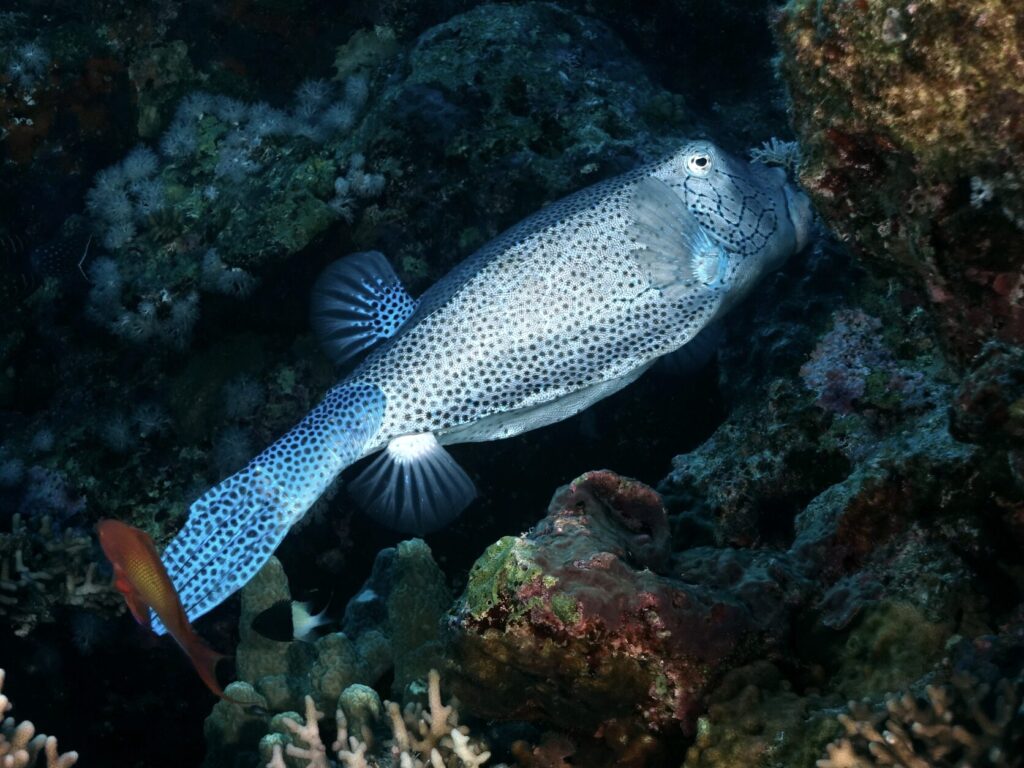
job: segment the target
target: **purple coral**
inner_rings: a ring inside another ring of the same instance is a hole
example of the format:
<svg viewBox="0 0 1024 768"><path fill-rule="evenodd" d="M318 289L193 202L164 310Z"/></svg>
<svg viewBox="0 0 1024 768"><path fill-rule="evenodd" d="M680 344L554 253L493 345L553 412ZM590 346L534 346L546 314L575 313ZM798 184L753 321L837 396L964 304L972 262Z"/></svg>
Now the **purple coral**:
<svg viewBox="0 0 1024 768"><path fill-rule="evenodd" d="M833 328L821 338L808 361L800 370L800 375L806 387L815 393L817 404L823 409L839 414L850 414L865 397L870 375L881 375L884 379L887 391L911 397L922 381L921 373L903 368L880 338L882 322L858 309L842 309L833 314ZM907 405L920 404L907 401Z"/></svg>

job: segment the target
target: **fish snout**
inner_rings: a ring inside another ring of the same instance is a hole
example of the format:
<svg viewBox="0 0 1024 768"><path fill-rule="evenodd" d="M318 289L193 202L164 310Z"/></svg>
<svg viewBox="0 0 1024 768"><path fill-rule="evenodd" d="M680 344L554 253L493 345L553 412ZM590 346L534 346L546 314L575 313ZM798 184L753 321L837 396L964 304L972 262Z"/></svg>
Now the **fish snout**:
<svg viewBox="0 0 1024 768"><path fill-rule="evenodd" d="M788 183L783 186L789 217L794 231L796 242L796 252L802 251L810 240L814 219L814 212L809 197L801 190L792 184Z"/></svg>

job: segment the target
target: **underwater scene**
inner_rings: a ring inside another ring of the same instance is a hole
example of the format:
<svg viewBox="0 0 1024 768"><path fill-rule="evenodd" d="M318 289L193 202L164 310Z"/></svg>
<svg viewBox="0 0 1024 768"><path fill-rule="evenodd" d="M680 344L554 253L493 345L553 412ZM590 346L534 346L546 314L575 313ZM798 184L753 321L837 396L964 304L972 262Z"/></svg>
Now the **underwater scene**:
<svg viewBox="0 0 1024 768"><path fill-rule="evenodd" d="M584 0L485 2L474 0L5 0L0 22L0 768L981 768L1024 768L1024 4L1019 0Z"/></svg>

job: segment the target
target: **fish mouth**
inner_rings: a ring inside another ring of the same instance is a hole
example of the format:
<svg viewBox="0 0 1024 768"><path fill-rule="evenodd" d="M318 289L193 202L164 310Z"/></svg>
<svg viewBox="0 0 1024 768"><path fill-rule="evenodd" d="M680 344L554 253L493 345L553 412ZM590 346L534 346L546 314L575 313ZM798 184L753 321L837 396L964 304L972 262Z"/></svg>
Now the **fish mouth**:
<svg viewBox="0 0 1024 768"><path fill-rule="evenodd" d="M793 227L796 241L796 252L802 251L810 241L814 218L814 212L809 197L802 191L788 182L783 187L788 214Z"/></svg>

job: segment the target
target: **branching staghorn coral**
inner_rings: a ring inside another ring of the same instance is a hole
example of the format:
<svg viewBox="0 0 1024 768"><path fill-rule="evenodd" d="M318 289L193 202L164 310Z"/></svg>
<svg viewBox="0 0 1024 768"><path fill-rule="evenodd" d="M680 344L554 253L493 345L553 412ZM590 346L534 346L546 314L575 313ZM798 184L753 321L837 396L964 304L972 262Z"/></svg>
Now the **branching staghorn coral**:
<svg viewBox="0 0 1024 768"><path fill-rule="evenodd" d="M70 768L78 761L78 753L73 751L61 754L58 750L57 738L35 733L35 726L29 721L25 720L18 722L12 717L5 717L7 712L14 706L2 692L5 676L5 670L0 667L0 768L27 768L34 765L39 753L45 754L47 768Z"/></svg>
<svg viewBox="0 0 1024 768"><path fill-rule="evenodd" d="M432 669L428 677L428 705L410 704L403 711L396 702L386 702L392 738L382 754L374 754L374 734L366 724L361 725L359 735L350 733L348 721L340 706L336 712L337 732L331 750L344 768L478 768L486 763L491 753L469 736L469 728L459 725L455 702L443 705L440 689L440 674ZM267 768L287 768L286 756L306 762L303 768L331 768L327 749L320 738L318 722L325 714L317 710L311 697L307 696L303 722L289 716L282 720L292 735L292 743L274 743Z"/></svg>
<svg viewBox="0 0 1024 768"><path fill-rule="evenodd" d="M1024 764L1024 720L1021 710L1024 705L1024 678L1003 679L995 686L983 683L965 672L953 676L951 685L931 685L926 688L927 700L922 700L909 693L889 699L883 712L875 712L868 703L850 703L850 714L839 714L839 720L847 734L827 746L827 758L816 761L818 768L875 768L879 766L902 766L906 768L928 768L967 767L1018 768Z"/></svg>

